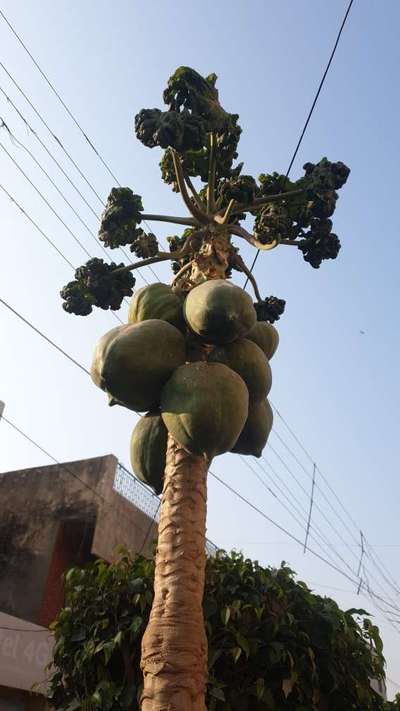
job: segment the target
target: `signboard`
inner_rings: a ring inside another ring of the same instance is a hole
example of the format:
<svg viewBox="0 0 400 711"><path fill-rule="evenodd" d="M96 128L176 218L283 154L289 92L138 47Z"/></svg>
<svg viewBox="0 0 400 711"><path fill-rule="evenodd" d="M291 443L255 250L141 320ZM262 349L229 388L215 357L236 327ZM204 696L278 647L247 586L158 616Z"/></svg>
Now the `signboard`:
<svg viewBox="0 0 400 711"><path fill-rule="evenodd" d="M52 657L53 638L49 630L12 616L0 612L0 685L23 690L31 690L34 684L38 684L40 688L35 688L35 691L45 690L48 673L44 670Z"/></svg>

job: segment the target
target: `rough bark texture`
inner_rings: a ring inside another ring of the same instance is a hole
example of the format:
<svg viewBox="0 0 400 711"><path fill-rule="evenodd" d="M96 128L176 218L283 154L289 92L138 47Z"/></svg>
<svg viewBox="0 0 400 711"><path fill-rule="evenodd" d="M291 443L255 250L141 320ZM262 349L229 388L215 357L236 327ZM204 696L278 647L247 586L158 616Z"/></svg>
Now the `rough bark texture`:
<svg viewBox="0 0 400 711"><path fill-rule="evenodd" d="M204 625L202 605L205 569L206 494L208 461L203 457L191 455L176 443L169 434L165 475L158 535L155 576L154 599L149 621L142 643L142 659L141 664L144 676L144 687L141 704L142 711L205 711L205 689L207 674L207 640Z"/></svg>

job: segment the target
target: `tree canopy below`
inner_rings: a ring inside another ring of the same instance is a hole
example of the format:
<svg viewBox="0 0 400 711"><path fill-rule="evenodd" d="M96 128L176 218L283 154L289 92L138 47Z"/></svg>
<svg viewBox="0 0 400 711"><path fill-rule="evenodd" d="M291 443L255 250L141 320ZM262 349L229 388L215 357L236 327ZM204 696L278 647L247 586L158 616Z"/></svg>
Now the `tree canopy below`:
<svg viewBox="0 0 400 711"><path fill-rule="evenodd" d="M240 554L220 552L207 560L206 585L203 607L209 646L208 711L266 711L274 709L304 711L389 711L398 707L386 704L371 687L369 679L384 679L384 661L379 631L365 610L342 611L334 600L314 594L304 582L297 581L292 570L283 563L279 569L266 568ZM91 710L122 711L137 709L142 686L140 663L141 639L147 623L153 597L154 562L139 556L133 558L125 551L121 551L119 559L111 566L100 560L82 569L73 568L65 575L66 603L53 625L55 637L54 664L50 682L50 704L58 711Z"/></svg>

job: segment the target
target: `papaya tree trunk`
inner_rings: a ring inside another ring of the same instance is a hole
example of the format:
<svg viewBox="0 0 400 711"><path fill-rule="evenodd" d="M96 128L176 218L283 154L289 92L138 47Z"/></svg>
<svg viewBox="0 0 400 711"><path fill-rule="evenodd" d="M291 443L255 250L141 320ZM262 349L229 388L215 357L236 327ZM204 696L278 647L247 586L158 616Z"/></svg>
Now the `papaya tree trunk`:
<svg viewBox="0 0 400 711"><path fill-rule="evenodd" d="M141 665L144 677L144 688L141 701L141 711L206 711L205 696L207 673L207 645L202 606L205 572L206 492L208 463L205 457L192 455L184 449L169 435L164 483L158 532L153 603L148 625L142 641L142 656Z"/></svg>

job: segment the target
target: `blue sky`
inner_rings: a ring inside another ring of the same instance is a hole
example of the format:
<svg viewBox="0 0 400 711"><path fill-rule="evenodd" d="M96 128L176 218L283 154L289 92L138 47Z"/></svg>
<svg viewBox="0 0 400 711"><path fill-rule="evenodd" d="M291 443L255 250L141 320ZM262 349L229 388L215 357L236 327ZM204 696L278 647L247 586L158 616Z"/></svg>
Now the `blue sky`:
<svg viewBox="0 0 400 711"><path fill-rule="evenodd" d="M399 154L398 33L400 6L393 0L381 3L356 0L341 42L291 175L299 178L304 161L342 160L353 169L348 183L342 191L333 223L343 245L337 261L323 263L320 270L312 270L297 250L284 247L259 257L255 271L262 293L287 299L287 309L279 324L281 346L272 362L273 378L272 400L290 424L354 519L351 537L317 489L316 501L350 547L346 547L317 509L313 520L352 570L357 569L358 526L395 580L400 577L398 508L399 388L397 160ZM133 116L143 107L161 106L161 94L168 76L183 63L205 74L217 72L221 100L228 110L239 113L243 132L239 150L247 174L286 170L347 5L340 0L325 4L316 0L232 2L156 2L82 3L77 0L39 3L3 0L3 9L120 180L142 195L146 212L184 213L177 196L159 180L158 151L145 149L133 136ZM6 415L62 461L114 452L127 465L130 432L137 416L125 410L108 409L103 395L86 377L0 306L1 340L1 398L7 402ZM116 323L111 314L100 312L84 319L64 314L57 291L71 278L71 270L4 195L0 194L2 251L0 295L88 367L95 341ZM400 683L399 634L366 597L357 597L354 585L308 554L210 479L208 536L222 546L240 548L263 563L278 564L283 558L320 593L334 596L343 607L362 606L373 611L384 635L389 677ZM1 60L20 84L100 194L106 197L114 183L4 23L0 21ZM0 180L76 266L88 259L1 150ZM215 460L213 470L302 540L304 532L240 459L228 454ZM34 152L94 232L97 221L1 95L0 114L17 138ZM91 253L102 256L92 239L26 154L1 131L0 139ZM68 172L97 213L102 208L0 67L0 84ZM46 458L2 423L0 465L2 471L46 463ZM270 442L307 492L311 481L279 439L290 446L310 476L313 466L279 420ZM273 466L305 508L309 505L306 497L274 452L267 447L261 467ZM397 606L400 598L367 560L375 579L370 587ZM158 278L169 281L169 267L156 266ZM161 238L172 232L152 225ZM340 506L325 486L332 507ZM251 250L240 249L249 263ZM147 270L142 273L151 282L155 277ZM252 461L261 478L267 475Z"/></svg>

